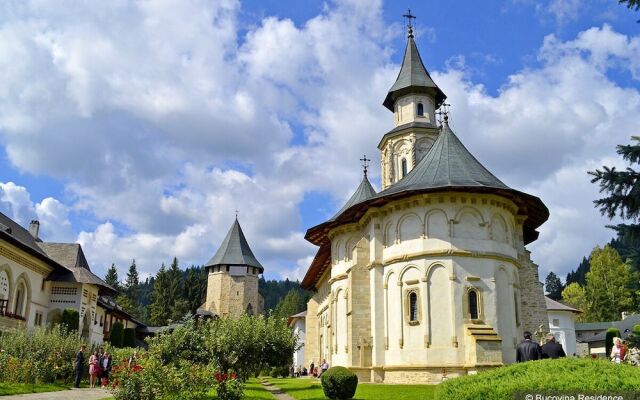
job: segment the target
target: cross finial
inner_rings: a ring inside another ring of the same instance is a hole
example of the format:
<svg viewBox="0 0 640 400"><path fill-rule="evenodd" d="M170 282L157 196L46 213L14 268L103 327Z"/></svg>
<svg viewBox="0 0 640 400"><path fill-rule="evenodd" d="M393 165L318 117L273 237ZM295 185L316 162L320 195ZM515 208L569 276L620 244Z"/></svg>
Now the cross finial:
<svg viewBox="0 0 640 400"><path fill-rule="evenodd" d="M411 10L409 8L407 14L404 14L403 17L407 19L408 36L409 38L413 38L413 25L412 20L417 18L416 17L416 16L411 14Z"/></svg>
<svg viewBox="0 0 640 400"><path fill-rule="evenodd" d="M371 160L366 157L366 155L364 155L362 159L359 160L363 163L362 164L364 177L367 177L367 174L369 163Z"/></svg>
<svg viewBox="0 0 640 400"><path fill-rule="evenodd" d="M443 123L448 123L449 116L448 118L450 104L446 103L444 103L440 106L439 110L436 114L440 117L438 122L442 125L443 121L445 122Z"/></svg>
<svg viewBox="0 0 640 400"><path fill-rule="evenodd" d="M237 221L238 217L239 212L236 208L235 213L235 217Z"/></svg>

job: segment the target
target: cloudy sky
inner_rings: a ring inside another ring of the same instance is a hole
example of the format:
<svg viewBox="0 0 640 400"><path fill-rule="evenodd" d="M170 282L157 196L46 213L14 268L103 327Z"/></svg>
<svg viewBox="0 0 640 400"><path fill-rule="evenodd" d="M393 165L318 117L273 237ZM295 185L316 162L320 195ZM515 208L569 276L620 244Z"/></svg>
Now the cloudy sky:
<svg viewBox="0 0 640 400"><path fill-rule="evenodd" d="M378 139L392 127L392 114L380 104L397 76L406 40L401 16L409 6L417 17L417 42L426 66L449 98L453 128L470 150L493 172L510 186L540 196L552 212L550 219L541 229L540 239L530 247L543 277L552 270L564 277L596 245L606 243L613 235L591 202L599 193L585 172L604 165L621 165L614 148L640 132L640 24L634 23L640 16L609 0L524 0L443 2L354 0L340 1L223 0L207 1L5 1L0 6L0 211L23 224L36 217L41 221L41 236L48 241L79 241L99 276L114 262L122 275L134 257L145 276L177 256L182 266L205 263L213 254L234 219L235 209L255 253L266 267L266 278L302 278L315 249L302 238L306 229L330 217L354 190L360 179L359 159L364 152L373 159L371 178L379 189Z"/></svg>

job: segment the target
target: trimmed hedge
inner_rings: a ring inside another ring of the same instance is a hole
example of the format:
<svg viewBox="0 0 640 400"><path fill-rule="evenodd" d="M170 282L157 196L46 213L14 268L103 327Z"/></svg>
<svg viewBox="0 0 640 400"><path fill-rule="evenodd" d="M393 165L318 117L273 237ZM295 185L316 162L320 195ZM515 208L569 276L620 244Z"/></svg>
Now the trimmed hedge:
<svg viewBox="0 0 640 400"><path fill-rule="evenodd" d="M122 322L116 322L112 324L110 336L110 341L113 346L117 348L122 348L124 344L124 328Z"/></svg>
<svg viewBox="0 0 640 400"><path fill-rule="evenodd" d="M126 328L125 330L124 328L123 343L123 347L127 347L131 348L135 347L135 330L132 328Z"/></svg>
<svg viewBox="0 0 640 400"><path fill-rule="evenodd" d="M553 360L548 359L515 364L486 371L473 375L450 379L438 385L435 395L436 400L454 399L459 400L473 400L477 399L492 400L513 399L515 393L539 393L543 391L556 394L560 391L567 392L605 392L618 393L628 391L636 392L640 386L640 368L624 364L614 364L607 360L595 359L562 358Z"/></svg>
<svg viewBox="0 0 640 400"><path fill-rule="evenodd" d="M326 397L333 400L345 400L353 398L357 389L358 381L357 375L344 367L337 366L330 368L321 375L321 384Z"/></svg>

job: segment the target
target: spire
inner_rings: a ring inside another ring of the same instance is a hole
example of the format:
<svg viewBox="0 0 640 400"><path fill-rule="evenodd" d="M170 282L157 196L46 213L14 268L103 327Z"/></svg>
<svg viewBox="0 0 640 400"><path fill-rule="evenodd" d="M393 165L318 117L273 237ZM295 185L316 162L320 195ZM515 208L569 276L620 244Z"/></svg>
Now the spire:
<svg viewBox="0 0 640 400"><path fill-rule="evenodd" d="M222 243L220 247L215 254L204 266L209 267L218 265L245 266L258 267L262 273L264 269L253 253L248 243L236 216L235 220Z"/></svg>
<svg viewBox="0 0 640 400"><path fill-rule="evenodd" d="M356 190L350 198L346 203L340 210L332 219L333 220L351 207L362 202L371 198L377 194L375 190L368 179L365 166L363 178L360 184ZM366 159L366 156L363 158Z"/></svg>
<svg viewBox="0 0 640 400"><path fill-rule="evenodd" d="M403 16L408 19L408 37L402 66L396 81L389 91L383 103L386 108L393 111L395 100L401 96L411 93L427 93L434 97L436 110L444 101L446 96L433 80L423 63L414 40L412 19L416 18L410 11Z"/></svg>

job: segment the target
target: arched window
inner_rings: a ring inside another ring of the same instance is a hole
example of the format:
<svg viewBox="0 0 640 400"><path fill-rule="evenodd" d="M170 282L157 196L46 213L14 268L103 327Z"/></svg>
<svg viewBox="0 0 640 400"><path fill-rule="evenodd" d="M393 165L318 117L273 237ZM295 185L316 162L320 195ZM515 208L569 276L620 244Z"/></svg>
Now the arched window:
<svg viewBox="0 0 640 400"><path fill-rule="evenodd" d="M470 318L473 319L478 319L479 312L478 311L478 294L475 290L471 290L468 294L469 306L469 310Z"/></svg>
<svg viewBox="0 0 640 400"><path fill-rule="evenodd" d="M16 290L15 307L14 312L16 315L23 316L23 311L25 300L26 291L23 283L21 283L18 287L17 292Z"/></svg>
<svg viewBox="0 0 640 400"><path fill-rule="evenodd" d="M0 271L0 300L8 300L9 298L9 280L6 271Z"/></svg>
<svg viewBox="0 0 640 400"><path fill-rule="evenodd" d="M249 303L246 309L246 314L251 315L253 315L253 308L251 304L252 303Z"/></svg>
<svg viewBox="0 0 640 400"><path fill-rule="evenodd" d="M401 167L402 177L406 176L408 171L407 161L404 157L401 162Z"/></svg>
<svg viewBox="0 0 640 400"><path fill-rule="evenodd" d="M417 116L421 116L420 117L424 116L424 107L422 103L418 103L417 106Z"/></svg>
<svg viewBox="0 0 640 400"><path fill-rule="evenodd" d="M417 322L418 320L418 302L417 293L415 292L410 292L409 297L409 322Z"/></svg>

